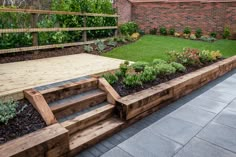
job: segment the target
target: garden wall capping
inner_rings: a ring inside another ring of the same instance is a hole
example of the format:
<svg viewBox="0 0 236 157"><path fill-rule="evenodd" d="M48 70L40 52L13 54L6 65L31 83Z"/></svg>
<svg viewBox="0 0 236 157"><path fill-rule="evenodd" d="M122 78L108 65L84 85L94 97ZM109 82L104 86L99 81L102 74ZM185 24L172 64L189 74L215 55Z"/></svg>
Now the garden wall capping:
<svg viewBox="0 0 236 157"><path fill-rule="evenodd" d="M68 130L67 130L59 124L58 123L53 125L52 125L39 130L10 141L4 144L0 145L0 156L5 157L45 157L43 156L52 157L59 157L69 152L69 139Z"/></svg>
<svg viewBox="0 0 236 157"><path fill-rule="evenodd" d="M223 75L232 70L236 68L236 55L227 59L218 62L211 65L177 78L169 81L136 93L120 98L117 103L121 118L125 120L130 120L143 113L146 114L150 114L150 112L153 112L175 100L179 99L180 97L184 96L197 89Z"/></svg>

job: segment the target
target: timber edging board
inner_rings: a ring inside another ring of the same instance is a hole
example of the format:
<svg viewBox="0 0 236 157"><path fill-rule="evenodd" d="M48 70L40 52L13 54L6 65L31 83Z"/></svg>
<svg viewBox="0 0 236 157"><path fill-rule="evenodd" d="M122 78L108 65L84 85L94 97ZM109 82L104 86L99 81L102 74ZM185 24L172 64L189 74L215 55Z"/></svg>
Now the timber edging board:
<svg viewBox="0 0 236 157"><path fill-rule="evenodd" d="M232 70L236 67L236 56L234 56L218 62L211 65L185 75L169 81L139 92L118 99L117 104L117 108L119 109L120 115L124 120L131 120L138 116L142 116L142 114L146 114L153 110L153 112L163 106L180 98L180 97L184 96L197 89L223 75Z"/></svg>
<svg viewBox="0 0 236 157"><path fill-rule="evenodd" d="M53 125L52 125L34 132L10 141L4 144L0 145L0 156L3 157L43 157L45 156L50 157L58 157L62 156L67 153L68 153L69 149L69 137L68 130L67 130L59 124L58 123Z"/></svg>

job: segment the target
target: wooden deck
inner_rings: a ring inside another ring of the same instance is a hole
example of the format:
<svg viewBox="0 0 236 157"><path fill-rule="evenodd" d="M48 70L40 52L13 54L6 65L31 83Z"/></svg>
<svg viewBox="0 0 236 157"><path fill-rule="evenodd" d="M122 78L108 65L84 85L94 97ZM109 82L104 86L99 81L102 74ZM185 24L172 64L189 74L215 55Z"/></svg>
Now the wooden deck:
<svg viewBox="0 0 236 157"><path fill-rule="evenodd" d="M0 64L0 100L3 99L3 100L13 96L13 98L18 99L23 98L23 90L39 86L57 82L71 79L96 73L100 73L105 71L112 70L118 68L122 60L115 59L87 54L78 54L74 55L50 58L36 60L19 62L3 64Z"/></svg>

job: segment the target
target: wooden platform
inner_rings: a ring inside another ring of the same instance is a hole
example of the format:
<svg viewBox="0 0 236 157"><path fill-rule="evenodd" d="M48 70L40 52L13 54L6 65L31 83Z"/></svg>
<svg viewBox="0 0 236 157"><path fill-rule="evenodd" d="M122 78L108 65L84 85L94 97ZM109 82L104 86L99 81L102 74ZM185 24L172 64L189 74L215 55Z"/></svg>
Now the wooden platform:
<svg viewBox="0 0 236 157"><path fill-rule="evenodd" d="M39 86L53 83L70 79L102 72L118 68L120 63L124 61L95 55L85 54L76 54L78 55L73 55L57 57L36 60L19 62L3 64L0 64L0 99L7 99L10 97L17 99L23 99L23 90Z"/></svg>

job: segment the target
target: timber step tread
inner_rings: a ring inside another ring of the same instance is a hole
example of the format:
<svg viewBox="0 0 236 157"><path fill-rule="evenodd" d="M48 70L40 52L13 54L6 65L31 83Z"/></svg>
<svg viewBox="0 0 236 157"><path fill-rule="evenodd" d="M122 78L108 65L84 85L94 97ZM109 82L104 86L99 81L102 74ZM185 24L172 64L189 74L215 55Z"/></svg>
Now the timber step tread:
<svg viewBox="0 0 236 157"><path fill-rule="evenodd" d="M68 117L66 121L60 121L62 126L69 130L69 134L72 134L76 132L86 128L99 122L105 119L110 118L113 114L115 109L115 105L109 104L106 102L101 104L94 106L96 107L89 108L89 111L86 112L81 114L82 113L77 113L72 116Z"/></svg>
<svg viewBox="0 0 236 157"><path fill-rule="evenodd" d="M90 99L96 98L97 97L104 96L105 99L106 93L104 91L97 89L89 91L88 91L80 94L71 96L64 99L58 100L51 103L49 103L49 105L52 111L55 112L59 110L62 110L68 107L72 106L77 103L89 100Z"/></svg>
<svg viewBox="0 0 236 157"><path fill-rule="evenodd" d="M104 102L99 104L98 104L92 107L90 107L86 109L82 110L71 115L64 118L59 119L58 121L63 125L65 124L64 122L68 123L67 124L71 122L75 122L80 120L82 116L83 117L87 117L91 116L104 109L112 107L110 108L114 108L114 105L108 104L108 102Z"/></svg>
<svg viewBox="0 0 236 157"><path fill-rule="evenodd" d="M71 155L73 155L90 146L111 135L115 132L119 130L124 124L124 122L117 118L113 117L109 118L83 130L71 135L70 138L70 145Z"/></svg>

